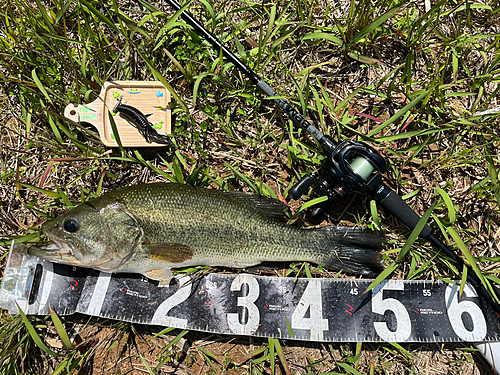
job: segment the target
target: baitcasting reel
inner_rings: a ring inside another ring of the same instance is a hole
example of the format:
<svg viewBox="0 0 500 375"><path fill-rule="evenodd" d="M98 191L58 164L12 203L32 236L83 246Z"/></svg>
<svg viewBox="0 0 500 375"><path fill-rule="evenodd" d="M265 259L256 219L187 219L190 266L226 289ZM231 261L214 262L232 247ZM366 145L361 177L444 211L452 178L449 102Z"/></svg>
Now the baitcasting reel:
<svg viewBox="0 0 500 375"><path fill-rule="evenodd" d="M322 168L323 172L321 178L315 174L306 175L289 190L289 195L292 199L297 200L313 185L315 185L319 193L328 196L330 200L337 198L342 198L348 193L353 191L362 192L374 192L381 186L382 175L386 170L386 163L382 156L374 149L365 143L346 140L336 146L333 150ZM330 203L328 200L312 208L309 217L312 221L318 221Z"/></svg>

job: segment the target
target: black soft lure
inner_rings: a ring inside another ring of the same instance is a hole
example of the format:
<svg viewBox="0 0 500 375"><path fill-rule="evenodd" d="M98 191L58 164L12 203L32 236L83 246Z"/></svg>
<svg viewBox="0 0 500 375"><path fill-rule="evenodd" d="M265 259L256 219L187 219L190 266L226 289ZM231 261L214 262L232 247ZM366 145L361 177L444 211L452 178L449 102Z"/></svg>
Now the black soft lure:
<svg viewBox="0 0 500 375"><path fill-rule="evenodd" d="M119 113L124 118L133 126L138 129L140 133L148 143L155 142L161 144L166 144L170 146L174 147L174 145L170 139L166 136L157 132L153 127L152 123L148 121L147 117L152 114L145 115L137 109L131 106L123 104L122 103L121 97L117 104L113 109L113 113Z"/></svg>

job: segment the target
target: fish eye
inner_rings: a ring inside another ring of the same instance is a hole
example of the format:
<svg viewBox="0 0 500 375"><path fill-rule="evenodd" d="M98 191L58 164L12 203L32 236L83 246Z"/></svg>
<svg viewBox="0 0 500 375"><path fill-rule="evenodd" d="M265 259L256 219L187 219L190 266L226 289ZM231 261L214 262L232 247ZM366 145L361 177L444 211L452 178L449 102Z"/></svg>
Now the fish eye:
<svg viewBox="0 0 500 375"><path fill-rule="evenodd" d="M72 233L76 232L79 228L79 224L77 219L72 217L68 218L63 222L63 227L66 232Z"/></svg>

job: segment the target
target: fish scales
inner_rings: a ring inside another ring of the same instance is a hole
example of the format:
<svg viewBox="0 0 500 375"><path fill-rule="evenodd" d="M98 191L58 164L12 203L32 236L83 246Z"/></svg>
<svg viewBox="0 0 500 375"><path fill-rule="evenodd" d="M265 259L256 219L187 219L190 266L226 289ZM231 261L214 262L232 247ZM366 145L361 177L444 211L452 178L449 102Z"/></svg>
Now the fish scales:
<svg viewBox="0 0 500 375"><path fill-rule="evenodd" d="M114 197L130 207L138 207L135 211L146 236L153 242L166 243L181 241L194 250L193 258L200 259L205 263L211 263L227 267L255 265L268 259L279 261L290 261L301 257L300 251L304 246L304 231L297 227L287 225L264 216L243 199L227 194L221 195L219 191L187 187L183 185L171 184L167 186L153 184L142 189L123 189L122 194ZM149 205L144 204L150 198Z"/></svg>
<svg viewBox="0 0 500 375"><path fill-rule="evenodd" d="M170 268L200 265L232 267L238 268L251 266L267 261L277 262L304 261L324 264L327 268L351 273L373 275L381 270L380 250L384 239L382 232L364 230L352 227L329 226L317 229L306 229L286 224L286 205L277 200L262 196L237 192L229 192L171 183L156 183L139 185L116 190L79 206L73 210L42 226L43 231L53 243L32 248L31 253L52 261L99 269L109 272L138 272L157 280L167 280L171 277Z"/></svg>

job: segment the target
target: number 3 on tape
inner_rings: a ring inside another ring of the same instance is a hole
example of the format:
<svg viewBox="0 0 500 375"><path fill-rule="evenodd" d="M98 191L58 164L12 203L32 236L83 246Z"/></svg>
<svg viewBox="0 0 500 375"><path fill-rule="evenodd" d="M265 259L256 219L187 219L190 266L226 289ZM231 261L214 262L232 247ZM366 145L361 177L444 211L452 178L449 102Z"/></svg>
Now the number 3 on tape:
<svg viewBox="0 0 500 375"><path fill-rule="evenodd" d="M237 334L250 335L254 334L257 330L259 326L260 314L258 307L253 303L259 298L259 284L255 278L247 274L240 274L233 281L230 288L231 291L241 291L245 283L248 287L248 294L244 297L239 296L237 299L237 306L243 307L242 317L241 321L246 323L240 323L240 315L237 313L228 313L227 316L228 325L231 331Z"/></svg>

